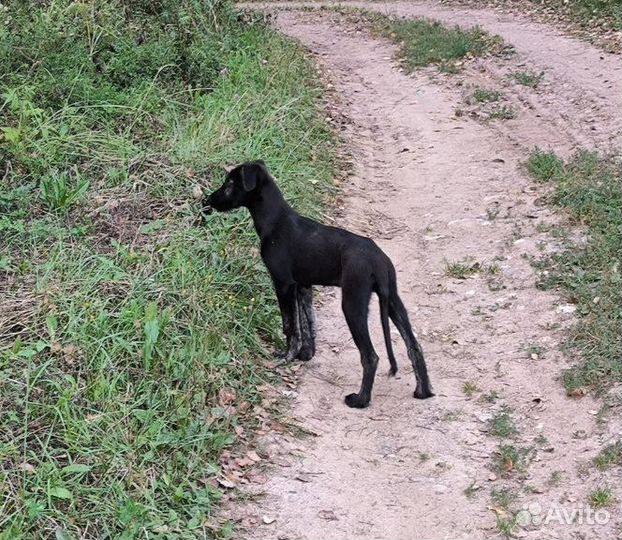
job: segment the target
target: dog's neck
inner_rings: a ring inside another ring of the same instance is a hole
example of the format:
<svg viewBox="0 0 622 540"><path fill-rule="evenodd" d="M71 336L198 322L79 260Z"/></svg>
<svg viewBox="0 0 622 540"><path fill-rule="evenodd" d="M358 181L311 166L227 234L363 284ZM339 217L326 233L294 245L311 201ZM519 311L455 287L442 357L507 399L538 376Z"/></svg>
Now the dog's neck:
<svg viewBox="0 0 622 540"><path fill-rule="evenodd" d="M261 241L270 236L283 214L293 211L274 182L270 181L263 186L259 195L247 206L251 214L256 231Z"/></svg>

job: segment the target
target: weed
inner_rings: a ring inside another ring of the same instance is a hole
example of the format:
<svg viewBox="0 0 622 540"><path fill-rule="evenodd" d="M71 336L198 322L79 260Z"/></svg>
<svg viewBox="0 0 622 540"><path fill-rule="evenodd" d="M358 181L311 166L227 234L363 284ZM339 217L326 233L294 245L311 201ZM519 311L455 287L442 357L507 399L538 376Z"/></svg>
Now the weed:
<svg viewBox="0 0 622 540"><path fill-rule="evenodd" d="M560 485L563 479L564 474L563 471L553 471L550 475L548 480L547 481L547 485L550 487L556 487Z"/></svg>
<svg viewBox="0 0 622 540"><path fill-rule="evenodd" d="M516 513L513 506L516 501L517 497L516 493L509 488L501 488L499 489L493 489L491 493L491 498L497 513L497 528L501 534L508 538L512 536L517 524L516 517Z"/></svg>
<svg viewBox="0 0 622 540"><path fill-rule="evenodd" d="M421 463L428 461L430 459L430 455L427 453L423 452L419 452L418 454L418 458Z"/></svg>
<svg viewBox="0 0 622 540"><path fill-rule="evenodd" d="M480 400L487 403L494 403L499 397L498 393L494 390L484 394L480 397Z"/></svg>
<svg viewBox="0 0 622 540"><path fill-rule="evenodd" d="M614 503L616 499L612 489L607 487L602 487L594 490L590 493L589 497L589 501L590 505L594 508L602 508L610 506Z"/></svg>
<svg viewBox="0 0 622 540"><path fill-rule="evenodd" d="M546 348L545 347L535 343L530 343L525 346L525 350L527 357L535 360L543 358L546 352Z"/></svg>
<svg viewBox="0 0 622 540"><path fill-rule="evenodd" d="M506 105L502 105L494 108L488 115L488 119L496 119L507 120L512 119L516 117L516 113L510 106Z"/></svg>
<svg viewBox="0 0 622 540"><path fill-rule="evenodd" d="M470 258L466 258L461 261L449 262L446 261L445 266L445 271L446 275L459 279L465 279L480 272L482 268L482 264Z"/></svg>
<svg viewBox="0 0 622 540"><path fill-rule="evenodd" d="M481 88L477 88L474 92L472 98L477 102L482 103L495 102L501 100L503 96L499 91Z"/></svg>
<svg viewBox="0 0 622 540"><path fill-rule="evenodd" d="M532 71L522 71L513 73L513 77L516 82L524 86L527 86L534 89L538 87L544 76L544 72L536 73Z"/></svg>
<svg viewBox="0 0 622 540"><path fill-rule="evenodd" d="M491 493L491 497L495 505L505 510L509 510L518 497L510 488L501 488L499 489L493 489Z"/></svg>
<svg viewBox="0 0 622 540"><path fill-rule="evenodd" d="M79 178L72 180L68 172L54 172L45 176L41 179L40 190L40 196L50 210L55 211L66 210L83 198L89 186L88 180Z"/></svg>
<svg viewBox="0 0 622 540"><path fill-rule="evenodd" d="M506 475L516 471L521 472L525 471L533 455L534 451L532 448L524 448L511 445L500 445L495 455L495 458L493 464L494 469L501 475Z"/></svg>
<svg viewBox="0 0 622 540"><path fill-rule="evenodd" d="M477 384L473 382L469 381L465 381L462 388L464 393L467 397L471 397L476 393L481 391Z"/></svg>
<svg viewBox="0 0 622 540"><path fill-rule="evenodd" d="M622 441L617 441L604 447L594 459L593 462L597 469L601 470L605 470L615 466L622 466Z"/></svg>
<svg viewBox="0 0 622 540"><path fill-rule="evenodd" d="M496 437L505 438L511 437L517 434L517 430L511 414L511 409L506 405L504 405L499 412L496 413L491 419L489 423L489 432Z"/></svg>
<svg viewBox="0 0 622 540"><path fill-rule="evenodd" d="M456 410L446 411L442 418L443 421L450 422L459 421L463 418L464 414L463 410L457 409Z"/></svg>
<svg viewBox="0 0 622 540"><path fill-rule="evenodd" d="M534 442L539 446L542 447L548 444L548 440L546 436L541 433L534 438Z"/></svg>
<svg viewBox="0 0 622 540"><path fill-rule="evenodd" d="M554 152L548 151L544 151L537 148L531 153L526 165L528 172L535 178L542 182L546 182L558 177L563 173L564 167L563 161Z"/></svg>
<svg viewBox="0 0 622 540"><path fill-rule="evenodd" d="M515 515L498 515L496 519L496 523L498 531L504 536L508 538L512 537L517 524Z"/></svg>
<svg viewBox="0 0 622 540"><path fill-rule="evenodd" d="M491 276L495 276L501 274L501 270L500 266L496 263L492 263L492 264L487 265L484 267L484 271L487 275Z"/></svg>
<svg viewBox="0 0 622 540"><path fill-rule="evenodd" d="M465 488L463 492L466 497L470 499L475 497L476 493L482 488L475 482L471 483L467 488Z"/></svg>

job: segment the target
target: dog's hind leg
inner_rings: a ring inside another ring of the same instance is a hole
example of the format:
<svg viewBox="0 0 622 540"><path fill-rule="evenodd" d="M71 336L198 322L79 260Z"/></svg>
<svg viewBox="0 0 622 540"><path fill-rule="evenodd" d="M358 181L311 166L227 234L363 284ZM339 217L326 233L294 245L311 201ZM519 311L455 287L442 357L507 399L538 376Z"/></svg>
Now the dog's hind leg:
<svg viewBox="0 0 622 540"><path fill-rule="evenodd" d="M381 323L388 357L390 365L389 376L395 376L398 370L397 364L393 350L390 331L389 320L389 299L387 291L380 291L379 289L378 293L380 309Z"/></svg>
<svg viewBox="0 0 622 540"><path fill-rule="evenodd" d="M312 301L312 288L299 286L297 290L298 294L298 302L301 337L302 342L300 352L298 356L300 360L307 361L311 359L315 353L315 339L316 335L315 320Z"/></svg>
<svg viewBox="0 0 622 540"><path fill-rule="evenodd" d="M398 329L407 347L407 353L412 364L416 379L416 388L414 392L414 397L421 399L425 399L434 395L432 391L423 354L420 346L413 332L409 321L407 312L397 292L393 292L390 299L389 306L389 316Z"/></svg>
<svg viewBox="0 0 622 540"><path fill-rule="evenodd" d="M342 308L354 341L359 350L361 362L363 367L363 376L360 390L358 394L354 393L347 395L344 400L348 406L354 408L364 408L369 404L376 371L378 363L378 356L373 347L368 328L368 311L371 292L371 287L355 282L342 284Z"/></svg>

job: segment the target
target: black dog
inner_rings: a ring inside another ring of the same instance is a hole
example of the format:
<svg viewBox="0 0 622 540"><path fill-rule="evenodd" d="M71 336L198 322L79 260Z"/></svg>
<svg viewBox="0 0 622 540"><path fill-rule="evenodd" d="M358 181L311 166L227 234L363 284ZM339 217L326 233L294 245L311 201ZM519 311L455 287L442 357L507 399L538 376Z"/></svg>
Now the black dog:
<svg viewBox="0 0 622 540"><path fill-rule="evenodd" d="M342 290L342 308L354 341L359 350L363 367L363 377L360 393L346 395L345 401L348 406L362 408L369 404L378 358L371 341L368 329L368 308L371 295L374 291L379 297L381 321L392 374L398 372L390 338L389 317L397 327L407 346L407 352L413 366L417 382L414 396L421 399L433 396L422 351L412 331L406 310L398 295L395 269L390 259L372 240L338 228L323 225L300 215L287 204L262 160L241 164L229 172L224 184L204 201L204 210L226 211L242 207L249 209L261 243L261 254L273 280L282 316L283 330L287 340L286 362L294 359L309 360L315 353L315 327L312 305L312 285L340 286Z"/></svg>

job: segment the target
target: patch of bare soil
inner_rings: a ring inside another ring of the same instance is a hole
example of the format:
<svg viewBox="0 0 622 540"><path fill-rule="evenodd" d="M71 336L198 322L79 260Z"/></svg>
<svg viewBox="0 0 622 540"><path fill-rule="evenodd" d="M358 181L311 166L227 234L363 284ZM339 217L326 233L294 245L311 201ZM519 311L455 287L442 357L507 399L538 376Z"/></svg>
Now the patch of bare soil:
<svg viewBox="0 0 622 540"><path fill-rule="evenodd" d="M293 393L293 414L312 437L298 438L283 433L262 436L258 453L272 463L261 483L252 483L243 491L250 501L233 509L244 538L367 539L460 538L501 537L510 532L524 538L609 538L618 533L619 505L604 508L597 521L586 514L591 491L607 486L620 496L620 471L598 472L591 461L603 445L620 437L619 418L602 425L595 420L601 403L589 396L578 399L566 396L558 377L571 362L557 348L571 313L554 295L535 289L536 277L528 259L550 240L543 231L558 220L551 210L538 202L543 193L528 178L521 165L532 146L550 147L565 155L580 145L605 149L619 141L620 67L597 50L534 25L492 13L442 9L426 4L371 4L367 8L435 18L451 23L479 23L517 47L515 58L472 61L458 77L439 75L433 68L407 76L393 60L397 49L330 12L279 12L278 27L310 48L337 91L348 123L344 134L354 156L353 176L344 184L342 226L373 236L396 264L399 288L424 349L437 397L423 401L413 400L414 378L397 332L393 332L401 371L396 380L380 374L387 367L377 305L372 301L370 325L381 363L370 408L358 411L345 407L343 396L359 387L361 372L359 357L341 313L338 289L326 293L318 312L318 355L298 368L302 383ZM473 88L479 85L499 89L517 113L513 120L483 120L480 115L455 115ZM538 89L520 88L507 77L523 63L546 72ZM446 274L447 263L468 259L479 262L479 271L464 280Z"/></svg>

